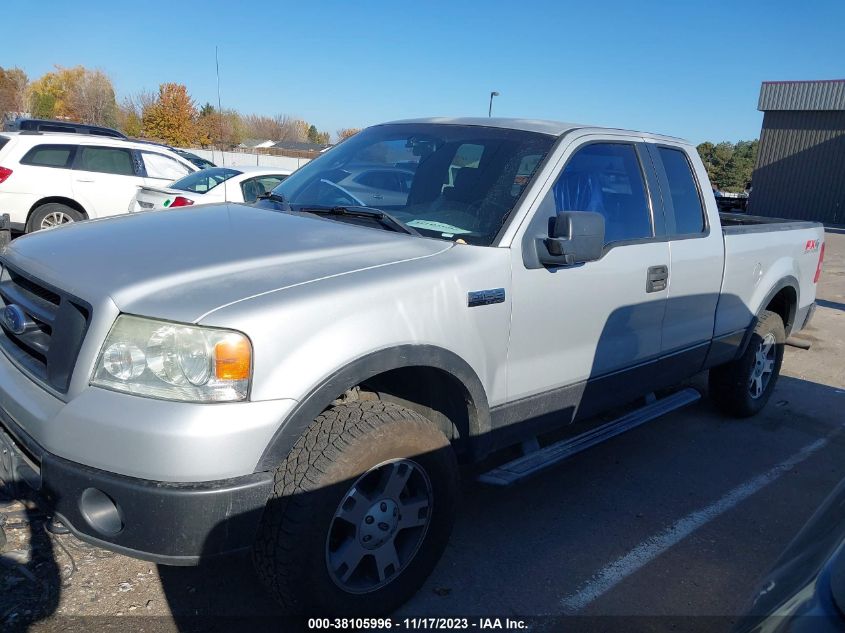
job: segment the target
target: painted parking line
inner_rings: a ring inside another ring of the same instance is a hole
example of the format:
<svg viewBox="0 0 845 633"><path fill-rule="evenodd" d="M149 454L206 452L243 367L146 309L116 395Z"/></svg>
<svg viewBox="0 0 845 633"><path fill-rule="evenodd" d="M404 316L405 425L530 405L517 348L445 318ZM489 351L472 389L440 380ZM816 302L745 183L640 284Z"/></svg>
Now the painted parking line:
<svg viewBox="0 0 845 633"><path fill-rule="evenodd" d="M691 513L677 521L665 530L647 539L623 556L603 568L575 592L562 599L561 604L565 613L574 613L582 610L594 601L609 591L622 581L700 528L715 519L765 487L826 446L842 430L837 430L832 434L813 442L791 457L762 474L749 480L733 489L714 503Z"/></svg>

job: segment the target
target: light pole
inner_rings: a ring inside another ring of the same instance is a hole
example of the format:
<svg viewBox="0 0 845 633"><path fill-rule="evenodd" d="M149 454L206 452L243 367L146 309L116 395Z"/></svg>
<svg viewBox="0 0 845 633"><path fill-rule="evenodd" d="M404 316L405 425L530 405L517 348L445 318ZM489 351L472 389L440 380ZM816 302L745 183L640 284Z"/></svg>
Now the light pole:
<svg viewBox="0 0 845 633"><path fill-rule="evenodd" d="M488 112L488 118L492 116L492 106L493 98L500 95L501 94L497 91L492 91L490 94L490 98Z"/></svg>

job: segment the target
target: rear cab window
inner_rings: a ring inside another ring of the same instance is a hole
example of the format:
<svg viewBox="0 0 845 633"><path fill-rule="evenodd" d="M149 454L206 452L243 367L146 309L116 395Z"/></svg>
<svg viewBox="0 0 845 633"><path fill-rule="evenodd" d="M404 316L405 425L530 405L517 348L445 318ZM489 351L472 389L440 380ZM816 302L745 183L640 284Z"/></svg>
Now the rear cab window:
<svg viewBox="0 0 845 633"><path fill-rule="evenodd" d="M72 145L48 144L42 144L32 148L21 158L20 163L24 165L59 168L69 168L73 162L76 146Z"/></svg>
<svg viewBox="0 0 845 633"><path fill-rule="evenodd" d="M675 235L691 235L704 233L706 229L704 210L698 185L689 160L685 152L681 149L663 146L658 146L657 150L664 168L673 212L669 216L674 218L674 229L669 231Z"/></svg>

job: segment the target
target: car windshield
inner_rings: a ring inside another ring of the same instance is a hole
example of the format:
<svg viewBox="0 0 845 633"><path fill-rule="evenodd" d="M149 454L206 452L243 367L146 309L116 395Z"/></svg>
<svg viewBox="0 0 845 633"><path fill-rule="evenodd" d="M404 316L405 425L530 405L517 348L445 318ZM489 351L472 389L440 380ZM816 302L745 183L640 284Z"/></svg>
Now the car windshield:
<svg viewBox="0 0 845 633"><path fill-rule="evenodd" d="M206 193L221 183L233 177L242 173L234 169L214 167L216 168L206 169L192 173L172 183L169 188L200 194Z"/></svg>
<svg viewBox="0 0 845 633"><path fill-rule="evenodd" d="M285 202L294 210L318 207L368 207L386 212L424 236L485 246L492 244L556 137L527 131L480 126L408 123L377 126L364 130L302 167L273 190L274 198ZM344 215L332 216L343 221Z"/></svg>

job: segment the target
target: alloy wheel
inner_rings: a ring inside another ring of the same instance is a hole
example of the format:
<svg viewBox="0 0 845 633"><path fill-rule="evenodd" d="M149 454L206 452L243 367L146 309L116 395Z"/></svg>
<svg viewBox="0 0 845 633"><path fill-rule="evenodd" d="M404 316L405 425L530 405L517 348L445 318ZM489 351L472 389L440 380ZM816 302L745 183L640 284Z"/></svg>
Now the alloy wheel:
<svg viewBox="0 0 845 633"><path fill-rule="evenodd" d="M749 392L752 398L756 399L762 396L766 389L773 374L776 355L776 340L774 334L768 333L763 339L758 347L755 356L755 360L749 381Z"/></svg>
<svg viewBox="0 0 845 633"><path fill-rule="evenodd" d="M53 211L55 212L48 213L42 220L40 224L40 229L47 229L56 226L73 222L73 218L67 214L60 211Z"/></svg>
<svg viewBox="0 0 845 633"><path fill-rule="evenodd" d="M345 591L352 593L367 593L381 588L396 578L415 556L426 535L432 514L432 489L428 474L415 462L408 459L398 459L376 465L358 478L343 497L333 517L326 543L326 562L331 579Z"/></svg>

